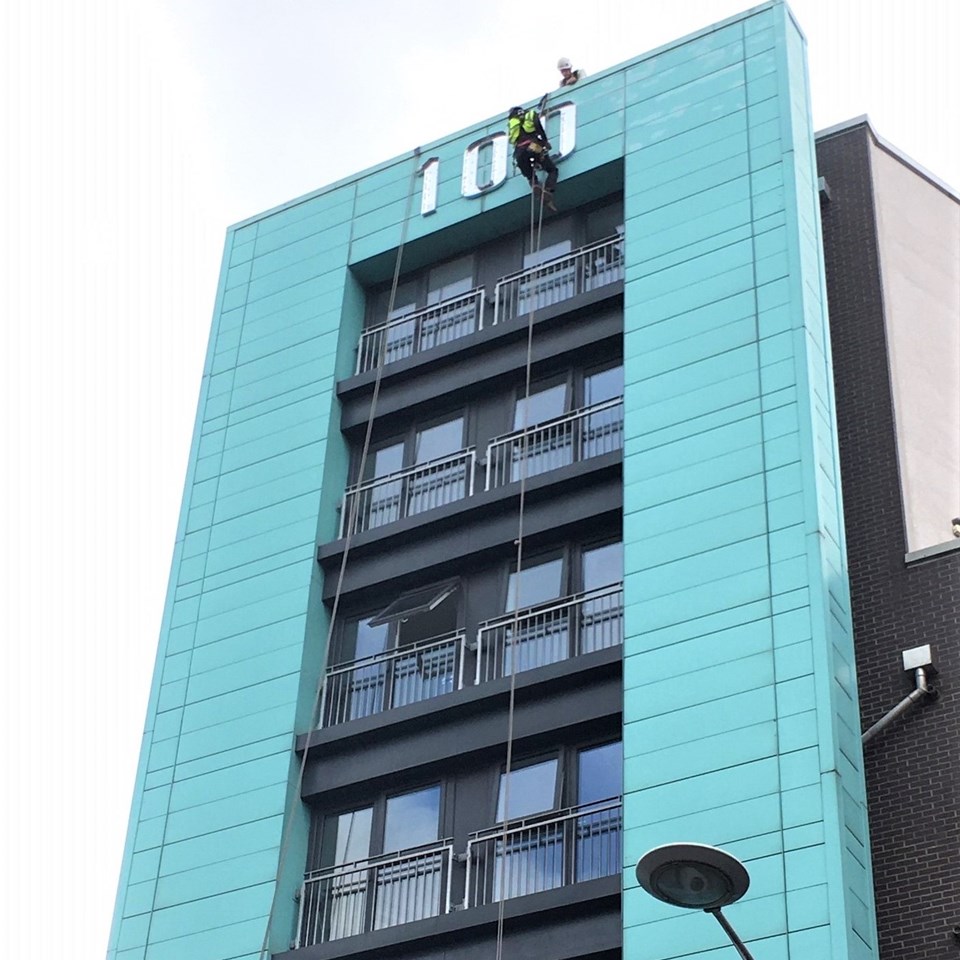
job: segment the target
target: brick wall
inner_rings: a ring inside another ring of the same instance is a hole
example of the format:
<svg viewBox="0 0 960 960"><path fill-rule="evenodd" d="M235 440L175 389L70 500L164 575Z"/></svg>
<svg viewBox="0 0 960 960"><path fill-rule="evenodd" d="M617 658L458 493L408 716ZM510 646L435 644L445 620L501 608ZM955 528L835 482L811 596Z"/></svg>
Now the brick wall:
<svg viewBox="0 0 960 960"><path fill-rule="evenodd" d="M957 960L960 950L951 930L960 923L960 551L907 565L892 406L870 174L870 132L865 123L817 142L818 171L828 182L831 198L822 205L823 227L852 606L863 726L873 723L913 688L912 679L901 670L900 651L930 642L938 660L940 699L934 704L915 708L864 749L881 960Z"/></svg>

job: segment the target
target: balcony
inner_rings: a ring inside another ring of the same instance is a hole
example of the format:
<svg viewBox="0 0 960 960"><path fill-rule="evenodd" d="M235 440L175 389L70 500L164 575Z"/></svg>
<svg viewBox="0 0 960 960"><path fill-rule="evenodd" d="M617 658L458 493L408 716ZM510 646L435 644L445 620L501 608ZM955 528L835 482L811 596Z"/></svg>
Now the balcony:
<svg viewBox="0 0 960 960"><path fill-rule="evenodd" d="M352 485L345 493L341 509L340 530L339 536L343 538L352 523L352 533L357 534L473 495L475 463L475 450L470 448L456 454L444 457L359 484Z"/></svg>
<svg viewBox="0 0 960 960"><path fill-rule="evenodd" d="M462 687L463 651L466 636L461 633L439 638L424 640L387 653L350 662L328 669L323 690L320 715L322 726L327 727L380 713L394 708L444 695Z"/></svg>
<svg viewBox="0 0 960 960"><path fill-rule="evenodd" d="M476 668L470 670L474 685L608 648L623 645L623 595L622 584L616 584L499 617L481 624L475 645L468 645L463 632L425 639L398 649L327 668L320 708L320 725L323 729L447 695L464 687L468 650L476 650Z"/></svg>
<svg viewBox="0 0 960 960"><path fill-rule="evenodd" d="M358 345L356 375L377 368L382 354L384 365L421 353L434 347L469 335L482 328L485 293L482 287L469 293L449 299L420 311L384 323L363 331Z"/></svg>
<svg viewBox="0 0 960 960"><path fill-rule="evenodd" d="M339 865L310 873L301 886L297 949L440 915L449 912L452 847L449 840L436 845Z"/></svg>
<svg viewBox="0 0 960 960"><path fill-rule="evenodd" d="M487 448L485 489L489 490L519 480L523 476L530 477L623 448L623 398L615 398L542 423L526 430L517 430L492 440Z"/></svg>
<svg viewBox="0 0 960 960"><path fill-rule="evenodd" d="M544 814L515 821L472 835L467 846L466 907L473 907L554 889L576 883L619 874L621 867L621 800L617 798L602 802L586 804L557 813Z"/></svg>
<svg viewBox="0 0 960 960"><path fill-rule="evenodd" d="M494 324L505 323L530 312L565 301L579 295L622 280L624 275L623 259L624 249L623 237L618 235L506 277L497 282L495 296Z"/></svg>
<svg viewBox="0 0 960 960"><path fill-rule="evenodd" d="M623 641L623 593L621 583L559 601L555 601L505 615L482 625L478 632L476 678L478 684L599 650L621 645Z"/></svg>

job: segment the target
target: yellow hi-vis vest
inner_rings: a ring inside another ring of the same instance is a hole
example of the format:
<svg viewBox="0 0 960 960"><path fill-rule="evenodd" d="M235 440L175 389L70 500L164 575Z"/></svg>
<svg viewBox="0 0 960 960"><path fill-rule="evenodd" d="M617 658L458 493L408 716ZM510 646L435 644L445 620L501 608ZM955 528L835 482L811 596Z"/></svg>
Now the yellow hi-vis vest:
<svg viewBox="0 0 960 960"><path fill-rule="evenodd" d="M508 118L508 137L510 144L516 146L522 138L521 133L525 136L535 136L537 130L536 117L536 109L530 109L524 114L522 118L516 117L512 117Z"/></svg>

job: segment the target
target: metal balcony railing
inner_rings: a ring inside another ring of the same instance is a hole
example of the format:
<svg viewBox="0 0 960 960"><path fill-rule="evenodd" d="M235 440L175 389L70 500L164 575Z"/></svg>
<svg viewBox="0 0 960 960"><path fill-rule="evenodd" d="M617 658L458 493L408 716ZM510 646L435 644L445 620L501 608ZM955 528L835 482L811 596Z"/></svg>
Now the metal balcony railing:
<svg viewBox="0 0 960 960"><path fill-rule="evenodd" d="M619 873L621 868L621 800L617 798L507 823L506 831L500 826L472 835L467 847L466 907L475 906L552 889Z"/></svg>
<svg viewBox="0 0 960 960"><path fill-rule="evenodd" d="M383 363L387 364L423 352L441 344L466 336L482 328L485 292L482 287L469 293L449 299L427 308L364 330L358 343L356 374L377 368L383 351Z"/></svg>
<svg viewBox="0 0 960 960"><path fill-rule="evenodd" d="M575 411L531 427L525 431L518 430L493 439L487 447L485 488L489 490L519 480L524 474L528 477L544 473L575 462L588 459L623 447L623 398L614 399Z"/></svg>
<svg viewBox="0 0 960 960"><path fill-rule="evenodd" d="M478 631L476 677L477 684L606 648L623 645L623 584L614 584L606 587L501 616L482 625Z"/></svg>
<svg viewBox="0 0 960 960"><path fill-rule="evenodd" d="M424 640L378 655L334 666L327 670L321 703L321 726L327 727L380 713L401 706L434 698L461 688L463 684L463 653L465 634L456 634Z"/></svg>
<svg viewBox="0 0 960 960"><path fill-rule="evenodd" d="M306 878L301 889L297 944L300 948L439 915L449 911L452 852L451 841L445 841L440 844L340 865L311 873Z"/></svg>
<svg viewBox="0 0 960 960"><path fill-rule="evenodd" d="M622 236L618 235L503 278L496 284L494 324L506 322L535 309L540 309L623 279L624 273L623 261L624 241Z"/></svg>
<svg viewBox="0 0 960 960"><path fill-rule="evenodd" d="M475 450L470 448L456 454L444 457L359 484L351 486L345 493L341 509L340 537L345 536L351 517L355 514L352 533L358 533L462 499L473 494L475 465Z"/></svg>

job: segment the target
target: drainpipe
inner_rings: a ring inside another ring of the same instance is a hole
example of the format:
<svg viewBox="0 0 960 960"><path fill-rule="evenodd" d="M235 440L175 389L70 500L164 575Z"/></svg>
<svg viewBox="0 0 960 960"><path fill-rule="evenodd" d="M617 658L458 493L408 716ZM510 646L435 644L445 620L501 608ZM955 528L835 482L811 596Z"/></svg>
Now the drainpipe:
<svg viewBox="0 0 960 960"><path fill-rule="evenodd" d="M939 693L930 681L937 673L930 644L902 651L903 670L914 674L915 688L911 693L862 734L862 741L864 745L912 707L916 703L926 700L934 701Z"/></svg>

